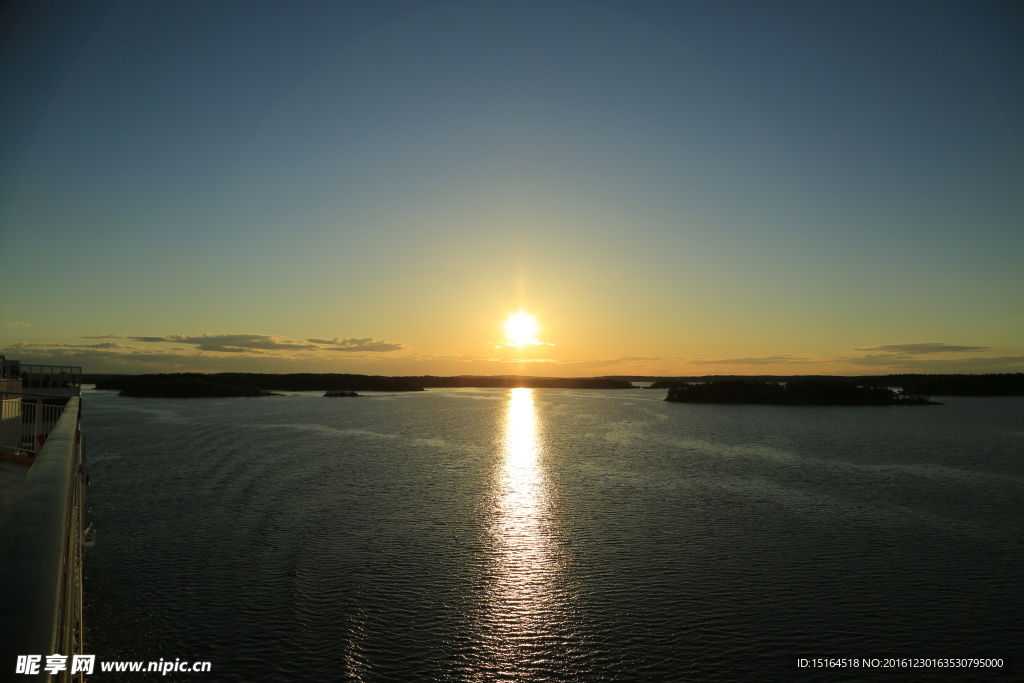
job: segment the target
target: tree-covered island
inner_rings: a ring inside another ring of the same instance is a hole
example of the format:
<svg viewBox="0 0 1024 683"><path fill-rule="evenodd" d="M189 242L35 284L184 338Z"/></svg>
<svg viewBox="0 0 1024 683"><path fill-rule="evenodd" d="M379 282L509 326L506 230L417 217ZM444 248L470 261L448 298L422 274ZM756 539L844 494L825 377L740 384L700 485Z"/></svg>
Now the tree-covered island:
<svg viewBox="0 0 1024 683"><path fill-rule="evenodd" d="M832 376L771 376L767 375L745 376L724 376L720 375L704 376L660 377L628 376L620 378L638 382L652 382L648 389L664 389L684 383L705 383L719 381L756 381L774 383L785 383L809 381L820 379L855 382L858 386L877 387L899 387L904 395L935 396L1024 396L1024 373L995 373L991 374L898 374L844 377Z"/></svg>
<svg viewBox="0 0 1024 683"><path fill-rule="evenodd" d="M120 396L156 398L208 398L281 396L246 382L238 382L195 373L175 375L147 375L139 376L133 381L125 383L120 389ZM98 384L96 388L106 388Z"/></svg>
<svg viewBox="0 0 1024 683"><path fill-rule="evenodd" d="M121 396L164 398L244 397L279 396L279 391L308 391L353 392L349 394L341 393L337 395L353 395L357 390L368 391L423 391L423 386L407 378L338 374L305 374L279 375L251 373L168 373L141 375L120 375L96 379L95 389L110 390L119 390Z"/></svg>
<svg viewBox="0 0 1024 683"><path fill-rule="evenodd" d="M923 396L898 393L886 387L858 385L850 381L837 378L814 378L783 383L749 380L719 380L701 383L682 383L669 386L666 401L692 403L793 405L844 406L927 405L941 405Z"/></svg>
<svg viewBox="0 0 1024 683"><path fill-rule="evenodd" d="M395 377L329 373L265 374L255 373L167 373L160 374L84 377L85 381L94 380L96 389L107 390L119 390L121 396L170 398L226 397L230 396L247 397L279 395L271 392L292 391L315 391L338 392L337 396L350 396L347 392L368 391L422 391L426 388L517 388L627 389L633 386L629 381L604 378L559 378L500 376L458 376L452 377L418 376Z"/></svg>

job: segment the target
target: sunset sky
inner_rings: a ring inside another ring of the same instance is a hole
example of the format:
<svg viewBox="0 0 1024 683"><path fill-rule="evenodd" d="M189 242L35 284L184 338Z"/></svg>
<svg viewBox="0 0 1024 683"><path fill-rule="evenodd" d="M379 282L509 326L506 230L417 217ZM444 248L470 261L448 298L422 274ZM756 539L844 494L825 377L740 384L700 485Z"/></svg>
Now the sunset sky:
<svg viewBox="0 0 1024 683"><path fill-rule="evenodd" d="M1015 2L585 2L565 1L175 2L19 2L0 19L0 353L23 362L81 365L86 372L223 371L546 375L857 374L1024 371L1024 6ZM512 344L505 322L521 310L537 320L536 344Z"/></svg>

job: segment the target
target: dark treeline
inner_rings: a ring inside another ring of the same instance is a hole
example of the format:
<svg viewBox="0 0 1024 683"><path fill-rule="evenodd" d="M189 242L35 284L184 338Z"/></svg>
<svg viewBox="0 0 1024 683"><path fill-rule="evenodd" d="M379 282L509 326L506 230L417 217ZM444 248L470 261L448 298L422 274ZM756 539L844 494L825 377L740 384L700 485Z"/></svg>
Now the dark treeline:
<svg viewBox="0 0 1024 683"><path fill-rule="evenodd" d="M839 405L846 406L869 405L937 405L922 396L899 394L885 387L871 386L860 386L843 378L816 377L790 381L786 384L753 380L719 380L702 383L680 383L668 388L666 401L696 403L805 405Z"/></svg>
<svg viewBox="0 0 1024 683"><path fill-rule="evenodd" d="M226 397L260 397L274 394L246 382L240 382L194 373L179 373L181 374L133 376L129 382L123 382L118 386L102 386L97 382L97 388L119 389L122 396L161 398L203 398Z"/></svg>
<svg viewBox="0 0 1024 683"><path fill-rule="evenodd" d="M697 376L665 377L634 381L651 381L650 389L666 389L688 383L703 383L719 381L747 381L775 383L827 378L840 380L855 379L860 379L829 376L769 376L765 375L757 376L746 376L714 375L712 376Z"/></svg>
<svg viewBox="0 0 1024 683"><path fill-rule="evenodd" d="M1007 396L1024 394L1024 373L1004 373L1002 374L951 374L931 375L913 374L860 377L853 379L881 386L898 386L908 393L945 396Z"/></svg>
<svg viewBox="0 0 1024 683"><path fill-rule="evenodd" d="M254 373L172 373L141 375L84 375L83 382L96 384L97 388L119 390L127 396L259 396L274 391L418 391L428 388L456 388L460 387L509 388L515 387L593 389L623 389L632 387L630 380L616 377L588 378L556 378L501 376L417 376L395 377L329 373L267 374ZM701 376L666 378L648 378L636 381L655 381L651 388L664 389L692 382L746 381L766 383L796 383L817 379L865 387L900 387L904 393L925 396L1007 396L1024 394L1024 373L978 375L968 374L929 375L913 374L845 377L831 376Z"/></svg>
<svg viewBox="0 0 1024 683"><path fill-rule="evenodd" d="M809 377L808 375L796 376L752 375L714 375L692 376L655 376L633 375L623 375L619 376L605 376L611 379L619 379L634 382L650 382L655 383L666 382L704 382L716 380L737 380L741 379L776 382L781 381L787 381L801 377Z"/></svg>
<svg viewBox="0 0 1024 683"><path fill-rule="evenodd" d="M1024 394L1024 373L1005 373L1001 374L954 374L936 375L910 374L844 377L832 376L720 376L660 378L651 385L651 389L663 389L689 382L734 381L741 380L767 382L797 382L817 378L848 382L856 386L875 387L898 387L908 394L947 396L1007 396Z"/></svg>
<svg viewBox="0 0 1024 683"><path fill-rule="evenodd" d="M517 387L540 388L603 389L628 389L634 387L629 381L606 378L554 378L532 377L502 376L465 376L443 377L424 376L407 379L423 382L423 386L440 388L447 387L513 388Z"/></svg>
<svg viewBox="0 0 1024 683"><path fill-rule="evenodd" d="M261 396L273 391L422 391L423 386L403 378L361 375L300 373L296 374L219 373L212 374L193 373L170 373L145 375L118 375L99 379L96 383L96 389L119 390L126 396ZM212 387L219 387L224 393L187 393L194 389L210 391Z"/></svg>
<svg viewBox="0 0 1024 683"><path fill-rule="evenodd" d="M395 377L323 373L277 374L242 373L170 373L166 374L98 376L93 378L97 389L118 390L126 396L171 397L261 396L273 391L421 391L427 388L465 387L504 388L520 387L539 388L591 388L608 389L631 388L631 382L600 378L549 378L504 376L408 377Z"/></svg>

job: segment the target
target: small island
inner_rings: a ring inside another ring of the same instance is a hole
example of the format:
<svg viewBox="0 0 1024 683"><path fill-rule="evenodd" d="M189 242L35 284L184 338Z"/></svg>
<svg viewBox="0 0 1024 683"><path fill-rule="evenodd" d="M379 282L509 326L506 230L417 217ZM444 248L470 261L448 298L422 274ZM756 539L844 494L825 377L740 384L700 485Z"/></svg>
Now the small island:
<svg viewBox="0 0 1024 683"><path fill-rule="evenodd" d="M327 397L361 397L363 396L354 391L348 390L336 390L332 391L328 391L322 396Z"/></svg>
<svg viewBox="0 0 1024 683"><path fill-rule="evenodd" d="M669 386L665 401L691 403L744 404L819 406L874 406L897 405L941 405L924 396L896 392L886 387L874 386L862 386L836 378L816 378L782 383L751 380L719 380L700 383L682 383Z"/></svg>

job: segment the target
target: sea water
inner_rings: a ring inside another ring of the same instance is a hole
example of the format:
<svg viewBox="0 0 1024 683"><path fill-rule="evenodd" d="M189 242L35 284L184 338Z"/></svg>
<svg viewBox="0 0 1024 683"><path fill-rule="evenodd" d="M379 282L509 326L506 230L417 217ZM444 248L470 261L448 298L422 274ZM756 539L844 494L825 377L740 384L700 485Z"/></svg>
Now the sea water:
<svg viewBox="0 0 1024 683"><path fill-rule="evenodd" d="M87 390L82 401L91 480L88 511L98 542L86 555L86 650L100 660L209 660L211 673L171 674L165 681L701 681L860 680L866 670L810 671L797 665L800 658L1014 658L1023 642L1024 398L943 398L941 406L837 407L739 406L666 403L658 390L443 389L336 399L309 394L249 399L140 399ZM992 674L956 672L955 680L993 680ZM896 672L898 680L916 680L928 670ZM102 680L140 680L139 674L107 674Z"/></svg>

